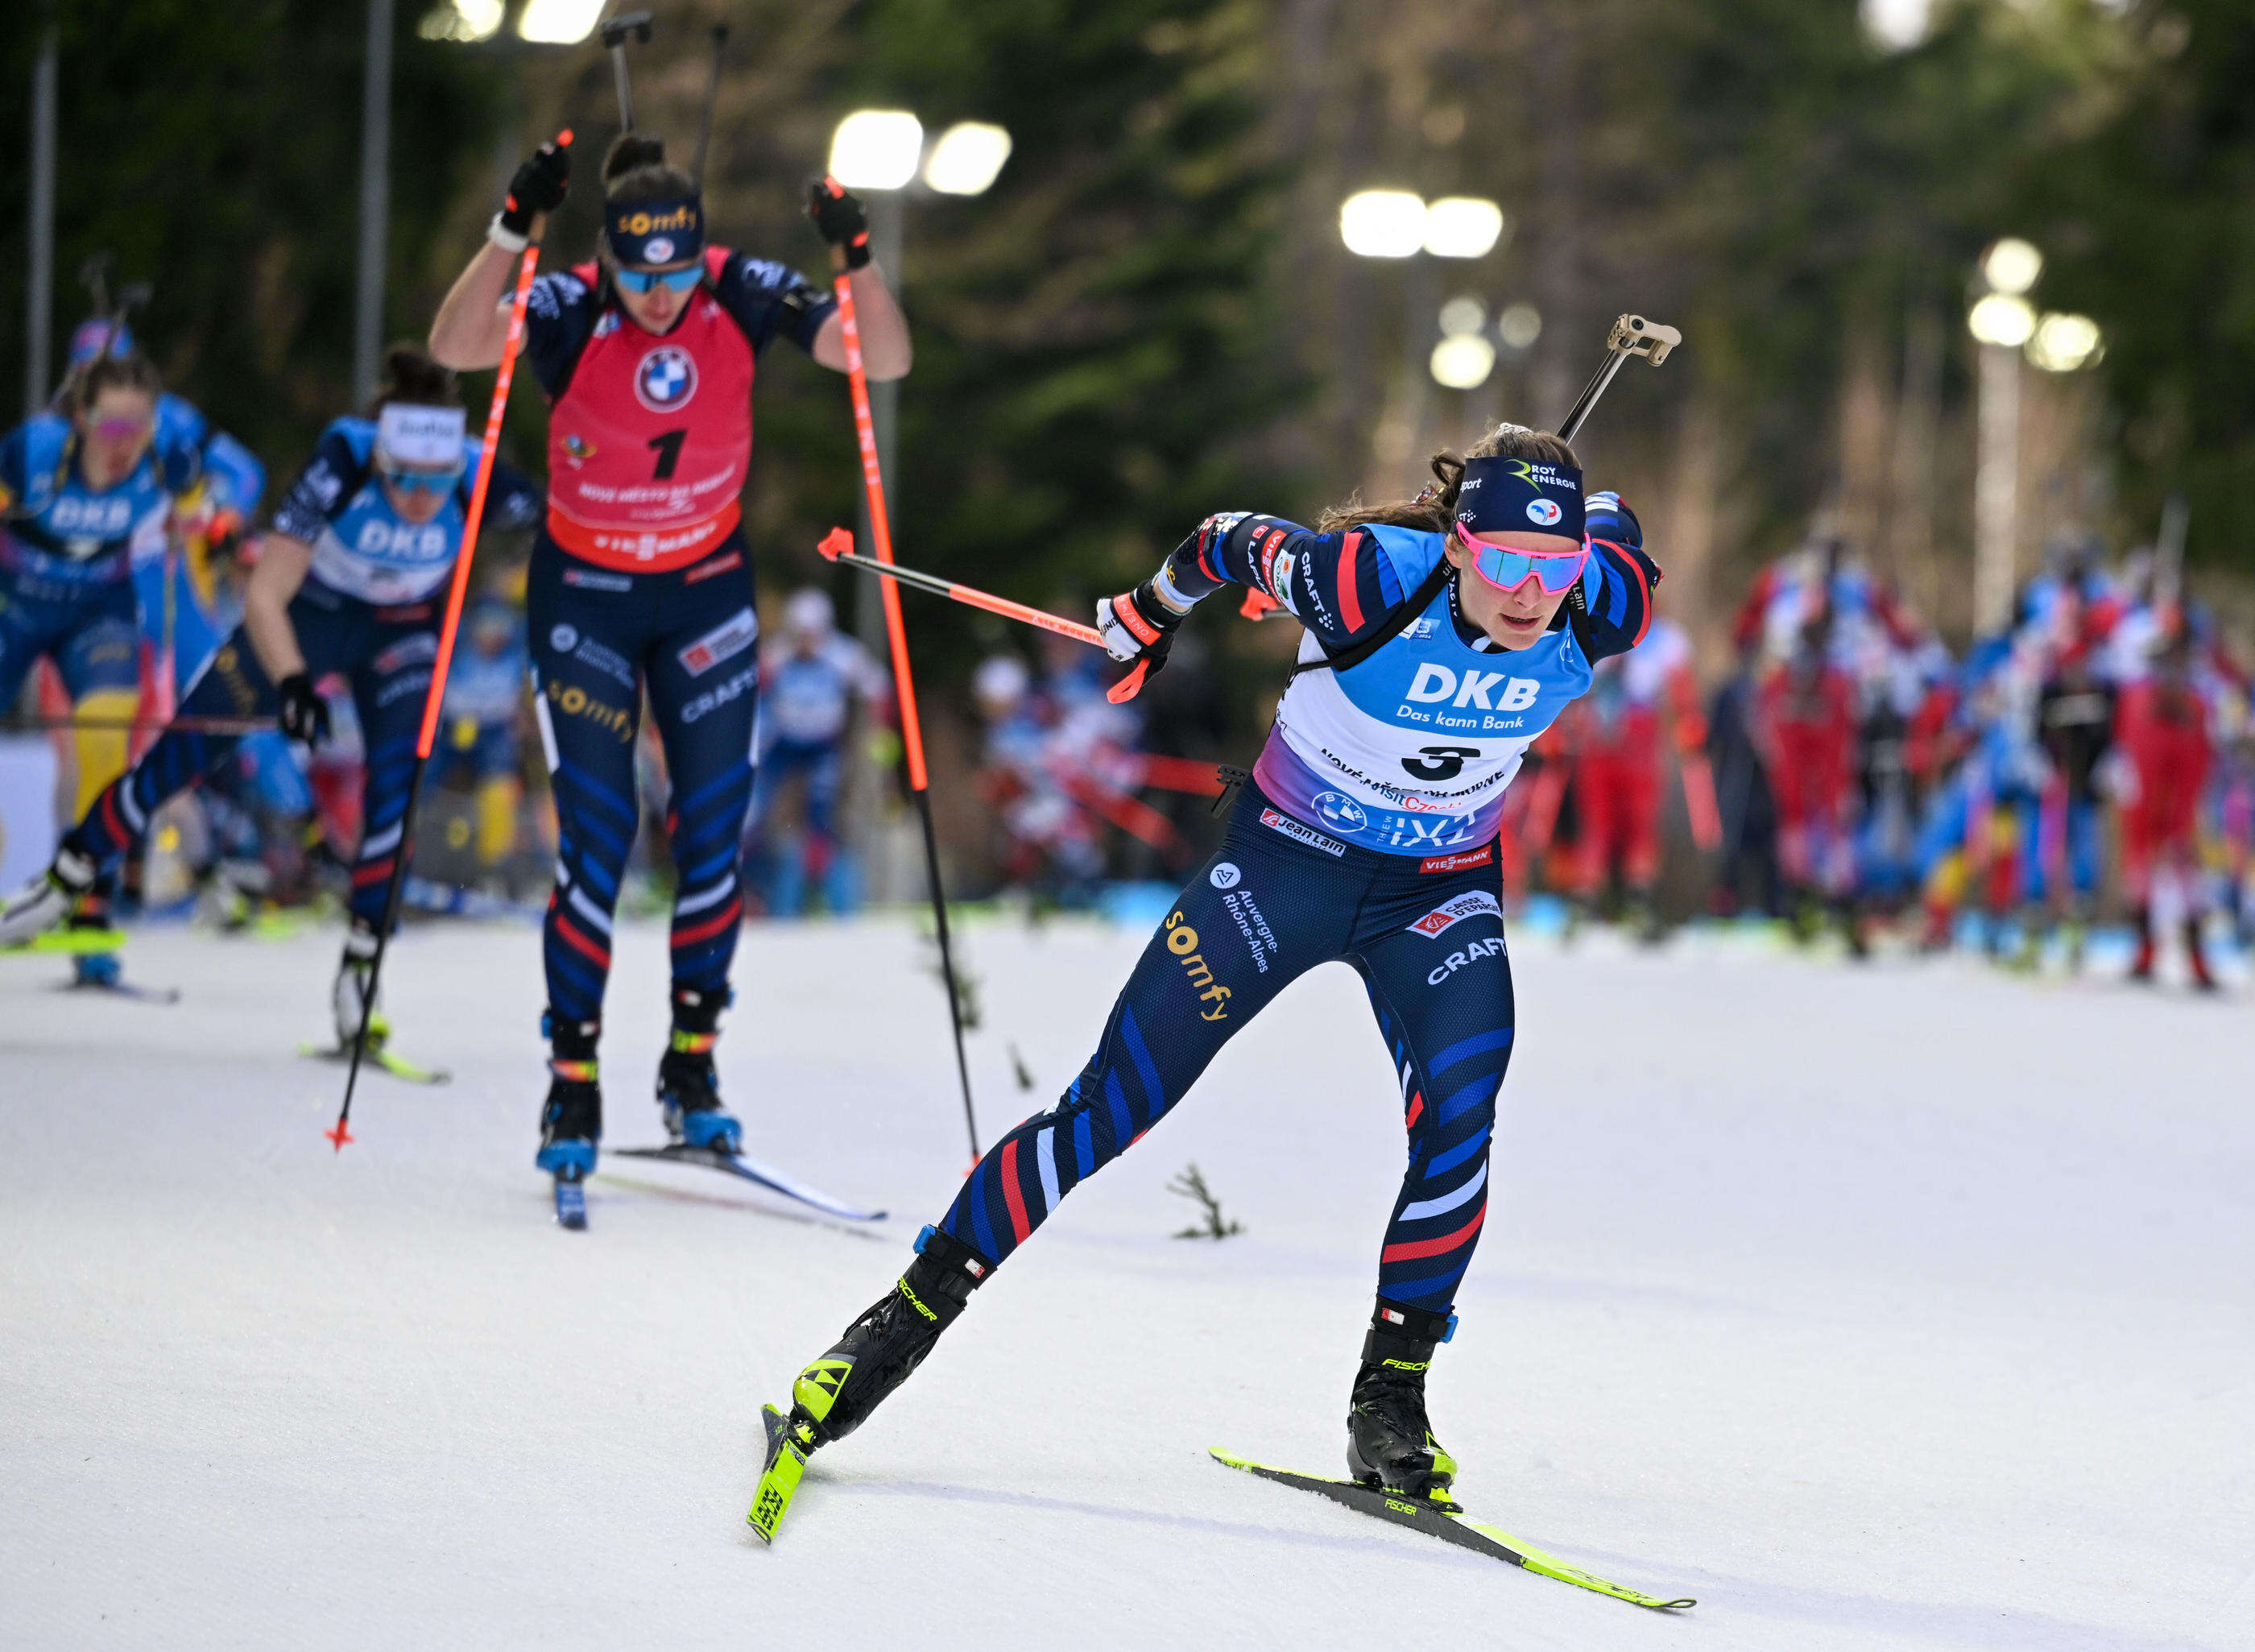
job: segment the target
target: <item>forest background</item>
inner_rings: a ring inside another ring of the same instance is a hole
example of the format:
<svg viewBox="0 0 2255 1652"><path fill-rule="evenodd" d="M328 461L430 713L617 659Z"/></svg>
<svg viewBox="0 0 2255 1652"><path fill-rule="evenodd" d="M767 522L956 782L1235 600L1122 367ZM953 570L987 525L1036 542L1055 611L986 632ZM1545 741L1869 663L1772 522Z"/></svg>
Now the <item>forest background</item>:
<svg viewBox="0 0 2255 1652"><path fill-rule="evenodd" d="M1971 628L1975 353L1964 323L1982 249L2016 234L2046 254L2036 303L2094 317L2106 348L2090 370L2025 376L2018 539L2023 575L2062 535L2094 531L2116 552L2151 538L2167 494L2186 496L2193 576L2227 594L2255 571L2255 18L2238 0L660 0L656 41L635 60L641 121L692 149L714 23L732 28L707 193L720 238L822 275L821 249L798 207L839 116L860 106L913 109L931 133L964 118L1007 127L1015 148L986 195L908 200L902 280L918 359L901 393L895 517L903 560L1071 612L1138 579L1207 511L1254 507L1306 517L1333 498L1414 491L1430 448L1463 443L1494 418L1555 421L1595 363L1610 319L1633 310L1680 326L1688 343L1662 372L1625 376L1582 443L1593 484L1624 488L1668 575L1663 601L1722 664L1727 616L1758 566L1817 531L1837 532L1961 644ZM283 482L349 396L363 10L308 0L63 0L56 351L80 313L68 276L98 251L156 290L139 331L174 386L259 449ZM401 0L397 28L387 334L417 336L480 234L515 157L568 123L586 160L551 243L563 258L592 255L594 161L616 127L608 60L596 44L540 52L494 41L446 40L453 1ZM859 480L845 386L783 348L765 358L749 521L769 593L812 581L855 595L812 547L856 509ZM1497 200L1507 233L1479 261L1359 259L1340 243L1340 200L1372 186ZM1474 390L1443 390L1424 368L1444 301L1531 306L1542 326ZM1262 721L1289 629L1215 615L1199 617L1233 726ZM910 597L917 652L945 708L984 650L1024 641ZM27 222L25 121L0 130L0 221ZM540 411L528 386L513 407L513 457L538 467ZM5 85L28 88L39 29L21 26L0 47ZM25 259L0 264L0 314L23 315ZM0 383L22 382L21 328L0 342Z"/></svg>

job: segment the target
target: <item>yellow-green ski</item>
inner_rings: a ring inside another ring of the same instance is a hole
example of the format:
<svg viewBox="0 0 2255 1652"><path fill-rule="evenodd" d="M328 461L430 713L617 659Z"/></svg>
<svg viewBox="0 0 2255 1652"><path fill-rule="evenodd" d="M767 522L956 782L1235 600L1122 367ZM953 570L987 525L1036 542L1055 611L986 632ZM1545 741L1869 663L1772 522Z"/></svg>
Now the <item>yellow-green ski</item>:
<svg viewBox="0 0 2255 1652"><path fill-rule="evenodd" d="M789 1508L804 1470L809 1443L778 1409L769 1405L763 1408L762 1417L767 1443L764 1466L747 1521L763 1542L772 1543L776 1529Z"/></svg>
<svg viewBox="0 0 2255 1652"><path fill-rule="evenodd" d="M26 940L0 949L0 956L37 954L100 954L118 952L127 944L128 933L117 928L58 928L43 932Z"/></svg>
<svg viewBox="0 0 2255 1652"><path fill-rule="evenodd" d="M1225 1466L1321 1495L1354 1509L1418 1530L1534 1572L1656 1611L1688 1608L1697 1604L1690 1598L1661 1599L1602 1578L1532 1547L1497 1528L1438 1503L1427 1504L1349 1480L1307 1475L1255 1463L1212 1447L1209 1455Z"/></svg>

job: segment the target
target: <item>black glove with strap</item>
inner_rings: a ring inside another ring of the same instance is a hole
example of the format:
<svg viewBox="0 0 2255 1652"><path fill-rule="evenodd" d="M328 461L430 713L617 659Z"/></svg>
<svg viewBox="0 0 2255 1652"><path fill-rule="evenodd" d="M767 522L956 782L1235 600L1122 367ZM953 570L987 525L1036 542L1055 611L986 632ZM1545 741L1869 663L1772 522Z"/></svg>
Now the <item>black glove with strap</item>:
<svg viewBox="0 0 2255 1652"><path fill-rule="evenodd" d="M512 178L503 207L492 226L515 240L514 250L521 250L529 237L534 217L550 214L561 206L566 198L570 170L570 147L568 136L547 141L518 167Z"/></svg>
<svg viewBox="0 0 2255 1652"><path fill-rule="evenodd" d="M326 702L315 691L309 675L302 671L285 677L276 685L279 701L276 720L285 735L302 742L311 749L327 739L331 731L329 711Z"/></svg>
<svg viewBox="0 0 2255 1652"><path fill-rule="evenodd" d="M843 253L845 267L849 271L861 269L870 262L868 220L865 206L833 178L826 176L809 182L808 212L823 240Z"/></svg>

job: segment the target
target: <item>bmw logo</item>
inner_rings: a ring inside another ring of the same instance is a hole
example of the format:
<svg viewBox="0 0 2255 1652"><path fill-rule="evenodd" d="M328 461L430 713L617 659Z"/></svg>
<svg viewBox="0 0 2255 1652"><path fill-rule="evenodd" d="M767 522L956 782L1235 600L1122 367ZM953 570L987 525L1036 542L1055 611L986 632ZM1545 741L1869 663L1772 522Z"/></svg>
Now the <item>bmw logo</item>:
<svg viewBox="0 0 2255 1652"><path fill-rule="evenodd" d="M1563 515L1562 508L1552 500L1539 498L1529 503L1526 509L1526 514L1532 522L1545 527L1554 525L1561 521Z"/></svg>
<svg viewBox="0 0 2255 1652"><path fill-rule="evenodd" d="M1325 823L1341 830L1352 832L1361 829L1367 822L1366 813L1361 806L1343 794L1328 791L1318 795L1313 799L1314 806Z"/></svg>
<svg viewBox="0 0 2255 1652"><path fill-rule="evenodd" d="M697 387L697 370L693 358L682 348L664 345L645 355L636 369L634 379L635 394L644 407L656 412L669 412L679 409L692 398Z"/></svg>

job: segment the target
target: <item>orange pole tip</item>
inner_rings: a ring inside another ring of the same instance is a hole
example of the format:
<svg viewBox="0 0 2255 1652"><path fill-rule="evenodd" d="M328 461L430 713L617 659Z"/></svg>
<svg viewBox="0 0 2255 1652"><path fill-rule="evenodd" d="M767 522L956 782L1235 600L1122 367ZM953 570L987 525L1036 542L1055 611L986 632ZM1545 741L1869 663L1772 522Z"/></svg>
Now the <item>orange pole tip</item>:
<svg viewBox="0 0 2255 1652"><path fill-rule="evenodd" d="M334 1150L341 1153L342 1146L351 1142L355 1140L341 1119L334 1128L322 1132L324 1137L331 1141Z"/></svg>
<svg viewBox="0 0 2255 1652"><path fill-rule="evenodd" d="M817 548L825 559L834 560L840 554L851 552L854 544L854 535L844 527L834 527L825 534Z"/></svg>

